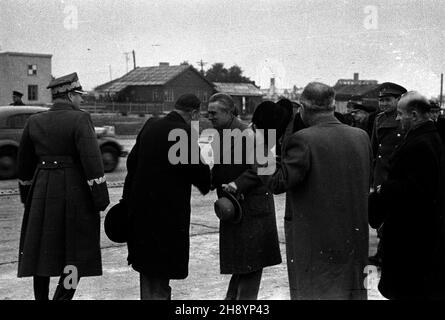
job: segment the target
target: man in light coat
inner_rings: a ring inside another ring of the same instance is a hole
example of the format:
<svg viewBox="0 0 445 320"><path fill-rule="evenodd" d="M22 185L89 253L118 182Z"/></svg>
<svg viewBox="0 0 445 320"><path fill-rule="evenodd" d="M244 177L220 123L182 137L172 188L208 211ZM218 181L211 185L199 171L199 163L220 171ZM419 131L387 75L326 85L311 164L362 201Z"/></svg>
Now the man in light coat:
<svg viewBox="0 0 445 320"><path fill-rule="evenodd" d="M301 117L307 128L294 133L285 140L281 162L274 174L260 177L275 194L286 192L285 230L287 259L291 299L367 299L367 293L364 287L364 269L367 263L368 245L368 223L367 214L368 194L370 185L371 147L366 131L343 124L334 117L334 89L324 84L314 82L306 85L301 98Z"/></svg>

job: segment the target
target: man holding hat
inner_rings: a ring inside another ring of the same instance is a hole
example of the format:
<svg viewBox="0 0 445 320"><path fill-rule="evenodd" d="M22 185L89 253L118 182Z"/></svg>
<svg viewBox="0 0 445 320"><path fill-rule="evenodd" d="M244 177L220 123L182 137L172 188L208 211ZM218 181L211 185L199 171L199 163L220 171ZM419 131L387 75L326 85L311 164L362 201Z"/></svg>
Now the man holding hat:
<svg viewBox="0 0 445 320"><path fill-rule="evenodd" d="M22 100L23 93L22 93L18 91L13 91L12 97L13 101L10 105L15 106L21 106L26 105L22 102L21 98Z"/></svg>
<svg viewBox="0 0 445 320"><path fill-rule="evenodd" d="M407 92L405 88L397 84L390 82L384 82L379 87L379 107L381 111L376 117L372 133L371 142L374 160L373 161L373 178L372 189L381 184L387 179L390 158L394 151L400 144L403 138L403 133L400 122L397 118L397 104L401 95ZM381 266L381 244L379 244L376 255L371 257L370 262L378 266ZM378 227L378 236L382 239L382 229Z"/></svg>
<svg viewBox="0 0 445 320"><path fill-rule="evenodd" d="M59 276L60 280L54 295L53 300L72 300L78 282L81 277L102 275L100 243L100 211L104 211L110 202L105 178L102 159L90 115L79 109L83 92L76 72L51 81L48 87L52 93L54 104L49 110L31 116L25 126L18 153L18 172L20 195L25 207L21 232L18 271L18 277L33 277L34 295L37 300L48 300L50 277Z"/></svg>
<svg viewBox="0 0 445 320"><path fill-rule="evenodd" d="M210 191L210 169L201 159L197 140L191 140L194 136L198 137L198 133L192 133L191 121L199 121L201 101L194 94L184 94L176 100L174 110L163 118L152 121L148 120L137 136L136 142L127 159L127 167L128 171L123 190L123 199L129 215L128 262L140 275L140 292L142 300L171 300L171 288L169 284L171 279L185 279L188 275L190 241L189 236L191 207L190 202L191 198L192 184L204 195ZM179 143L171 139L170 135L173 131L185 133L187 138L187 163L176 163L170 159L170 151L175 144ZM190 161L194 149L197 153L197 163Z"/></svg>
<svg viewBox="0 0 445 320"><path fill-rule="evenodd" d="M300 99L302 106L300 113L306 128L298 131L285 139L281 160L272 174L259 176L274 194L286 193L286 206L284 222L290 293L292 300L308 300L367 299L367 293L364 287L364 269L367 263L369 230L367 216L368 196L370 184L371 148L368 135L362 130L341 123L334 115L335 90L324 83L311 82L304 89Z"/></svg>
<svg viewBox="0 0 445 320"><path fill-rule="evenodd" d="M251 151L247 140L254 141L254 132L234 116L235 105L231 96L223 93L217 93L210 97L208 112L210 120L221 138L226 131L234 133L234 139L243 139L245 144L242 145L242 155L235 154L235 143L228 144L226 139L220 139L219 145L212 143L216 163L212 169L212 184L216 189L219 198L215 204L215 211L220 220L220 274L232 274L226 294L225 300L256 300L259 292L263 268L281 263L281 257L278 239L273 195L261 181L259 177L251 172L253 164L249 164L247 160ZM277 104L269 101L264 101L256 109L252 119L253 128L269 129L262 125L272 120L278 110ZM230 161L223 161L227 154L231 155Z"/></svg>

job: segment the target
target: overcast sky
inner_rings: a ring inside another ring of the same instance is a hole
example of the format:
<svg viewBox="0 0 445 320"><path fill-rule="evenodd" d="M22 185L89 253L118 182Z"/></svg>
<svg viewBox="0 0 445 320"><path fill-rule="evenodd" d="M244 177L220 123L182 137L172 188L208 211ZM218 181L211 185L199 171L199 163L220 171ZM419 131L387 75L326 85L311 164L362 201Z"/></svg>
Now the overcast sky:
<svg viewBox="0 0 445 320"><path fill-rule="evenodd" d="M263 88L269 86L269 79L274 76L279 87L303 86L310 81L317 80L332 85L340 78L351 78L354 72L360 73L360 79L375 79L380 82L393 81L405 86L408 90L417 90L429 96L439 94L441 72L445 72L445 5L443 0L406 1L350 0L339 1L285 0L227 1L183 0L145 1L139 0L81 0L0 0L0 51L14 51L52 54L53 75L57 77L77 70L83 87L88 89L110 80L110 65L113 79L126 73L125 53L135 49L137 66L157 65L161 61L176 65L185 60L197 67L200 59L208 63L205 68L216 62L223 62L227 67L237 63L246 74Z"/></svg>

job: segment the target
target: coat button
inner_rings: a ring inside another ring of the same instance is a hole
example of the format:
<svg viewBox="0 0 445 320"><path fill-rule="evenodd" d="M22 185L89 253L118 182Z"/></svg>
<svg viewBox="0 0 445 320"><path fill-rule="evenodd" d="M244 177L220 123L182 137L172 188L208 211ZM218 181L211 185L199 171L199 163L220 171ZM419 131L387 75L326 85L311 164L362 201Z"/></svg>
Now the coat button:
<svg viewBox="0 0 445 320"><path fill-rule="evenodd" d="M379 147L383 146L381 145L383 144L379 144Z"/></svg>
<svg viewBox="0 0 445 320"><path fill-rule="evenodd" d="M54 161L54 164L57 164L57 161Z"/></svg>
<svg viewBox="0 0 445 320"><path fill-rule="evenodd" d="M398 132L397 137L400 137L402 135L399 133Z"/></svg>
<svg viewBox="0 0 445 320"><path fill-rule="evenodd" d="M47 162L43 161L42 160L42 164L45 164Z"/></svg>
<svg viewBox="0 0 445 320"><path fill-rule="evenodd" d="M380 154L378 157L379 159L383 157L381 156Z"/></svg>

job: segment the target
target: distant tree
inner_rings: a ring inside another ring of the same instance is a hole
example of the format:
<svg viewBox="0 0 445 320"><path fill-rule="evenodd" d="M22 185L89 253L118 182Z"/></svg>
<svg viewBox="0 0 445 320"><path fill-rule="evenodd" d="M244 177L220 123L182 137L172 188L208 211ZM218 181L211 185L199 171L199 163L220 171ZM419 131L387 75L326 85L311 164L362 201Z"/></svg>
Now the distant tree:
<svg viewBox="0 0 445 320"><path fill-rule="evenodd" d="M186 60L182 62L181 61L180 65L189 65L189 62Z"/></svg>
<svg viewBox="0 0 445 320"><path fill-rule="evenodd" d="M242 70L239 66L235 65L228 69L228 81L226 82L241 83L247 83L252 82L249 78L245 77L242 75L243 71Z"/></svg>
<svg viewBox="0 0 445 320"><path fill-rule="evenodd" d="M227 82L238 83L255 83L247 77L242 76L243 71L239 66L235 65L226 70L223 63L214 63L211 68L206 71L205 76L210 82L222 82L229 83Z"/></svg>

